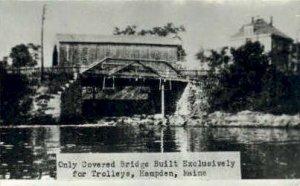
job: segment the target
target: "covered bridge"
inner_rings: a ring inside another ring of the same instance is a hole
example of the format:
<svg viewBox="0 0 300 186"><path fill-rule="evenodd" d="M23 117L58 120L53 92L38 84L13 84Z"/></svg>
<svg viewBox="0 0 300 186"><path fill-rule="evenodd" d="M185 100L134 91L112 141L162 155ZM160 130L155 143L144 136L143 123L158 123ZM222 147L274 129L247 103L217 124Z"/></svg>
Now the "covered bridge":
<svg viewBox="0 0 300 186"><path fill-rule="evenodd" d="M66 73L76 73L78 78L81 95L81 102L78 106L82 108L81 111L85 114L93 116L102 115L119 115L142 114L146 112L150 114L159 113L170 113L175 111L176 103L180 96L187 82L178 69L177 66L181 59L181 41L177 39L172 39L163 37L145 36L111 36L89 35L57 34L57 43L54 52L54 65L58 67L62 67ZM79 91L70 91L74 93ZM65 97L71 98L71 95Z"/></svg>

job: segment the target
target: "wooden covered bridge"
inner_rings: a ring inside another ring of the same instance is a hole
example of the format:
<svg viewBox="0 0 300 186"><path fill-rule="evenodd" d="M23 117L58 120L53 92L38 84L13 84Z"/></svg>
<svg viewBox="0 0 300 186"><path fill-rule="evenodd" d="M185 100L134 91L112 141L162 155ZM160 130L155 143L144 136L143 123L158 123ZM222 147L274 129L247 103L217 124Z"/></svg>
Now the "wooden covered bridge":
<svg viewBox="0 0 300 186"><path fill-rule="evenodd" d="M187 83L187 80L180 70L181 52L180 53L181 44L180 40L160 37L148 36L114 36L82 35L58 34L56 47L54 47L53 60L55 66L62 69L63 73L74 74L75 80L64 95L62 105L64 107L74 107L63 114L81 114L92 117L101 116L144 114L155 114L160 113L164 116L175 111L177 101L180 97Z"/></svg>

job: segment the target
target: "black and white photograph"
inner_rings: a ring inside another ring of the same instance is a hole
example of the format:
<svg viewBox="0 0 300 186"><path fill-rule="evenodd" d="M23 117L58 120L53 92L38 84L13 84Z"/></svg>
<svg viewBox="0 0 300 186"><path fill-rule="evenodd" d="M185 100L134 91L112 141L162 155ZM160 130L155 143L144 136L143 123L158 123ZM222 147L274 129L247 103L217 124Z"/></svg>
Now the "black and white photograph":
<svg viewBox="0 0 300 186"><path fill-rule="evenodd" d="M156 0L110 1L106 0L90 1L12 1L0 0L0 180L58 180L58 165L68 169L69 164L59 161L57 157L66 157L66 154L95 157L116 157L116 154L129 154L135 164L146 166L137 154L156 155L188 154L203 153L223 153L235 152L239 153L240 179L300 179L300 0ZM195 166L201 167L219 165L217 161L206 162L195 159ZM199 171L187 176L201 180L208 173ZM162 167L176 167L177 162L169 160ZM223 165L231 168L238 164L227 160ZM79 172L73 171L72 176L86 176ZM113 162L100 166L113 166ZM166 176L167 172L162 171L161 176ZM105 174L94 172L99 177Z"/></svg>

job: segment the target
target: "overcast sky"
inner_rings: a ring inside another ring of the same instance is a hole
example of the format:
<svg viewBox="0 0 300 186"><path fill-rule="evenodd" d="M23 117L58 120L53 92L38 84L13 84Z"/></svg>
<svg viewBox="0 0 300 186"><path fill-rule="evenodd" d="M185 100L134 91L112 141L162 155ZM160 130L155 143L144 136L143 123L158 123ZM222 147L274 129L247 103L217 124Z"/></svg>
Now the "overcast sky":
<svg viewBox="0 0 300 186"><path fill-rule="evenodd" d="M217 1L210 0L194 1L174 0L176 1L115 1L71 2L62 1L16 2L0 1L0 58L8 55L11 48L16 44L33 42L32 43L40 44L40 32L42 8L43 4L47 4L47 8L45 26L45 62L48 67L51 63L52 50L55 42L54 37L56 33L112 34L114 26L123 27L134 24L141 28L150 28L154 26L161 26L168 22L172 22L177 25L185 25L186 31L182 36L184 46L188 54L187 60L189 64L195 64L194 55L201 47L205 49L216 48L224 46L228 44L229 39L242 25L250 22L252 16L259 16L269 21L269 17L273 16L273 22L276 27L294 39L297 37L297 29L299 32L300 24L300 13L300 1L288 1L284 0L270 1L263 0Z"/></svg>

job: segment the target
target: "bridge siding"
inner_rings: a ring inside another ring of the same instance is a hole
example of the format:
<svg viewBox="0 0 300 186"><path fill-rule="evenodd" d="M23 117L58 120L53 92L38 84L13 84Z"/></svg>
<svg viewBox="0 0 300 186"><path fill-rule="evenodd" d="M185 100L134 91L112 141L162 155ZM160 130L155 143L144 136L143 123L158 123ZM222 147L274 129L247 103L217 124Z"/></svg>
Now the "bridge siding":
<svg viewBox="0 0 300 186"><path fill-rule="evenodd" d="M105 58L105 57L118 58L127 58L140 59L138 58L146 59L159 60L174 61L178 61L178 50L177 46L157 45L151 45L129 44L116 44L94 43L60 43L59 50L59 66L74 66L78 65L80 66L85 65L85 66Z"/></svg>

